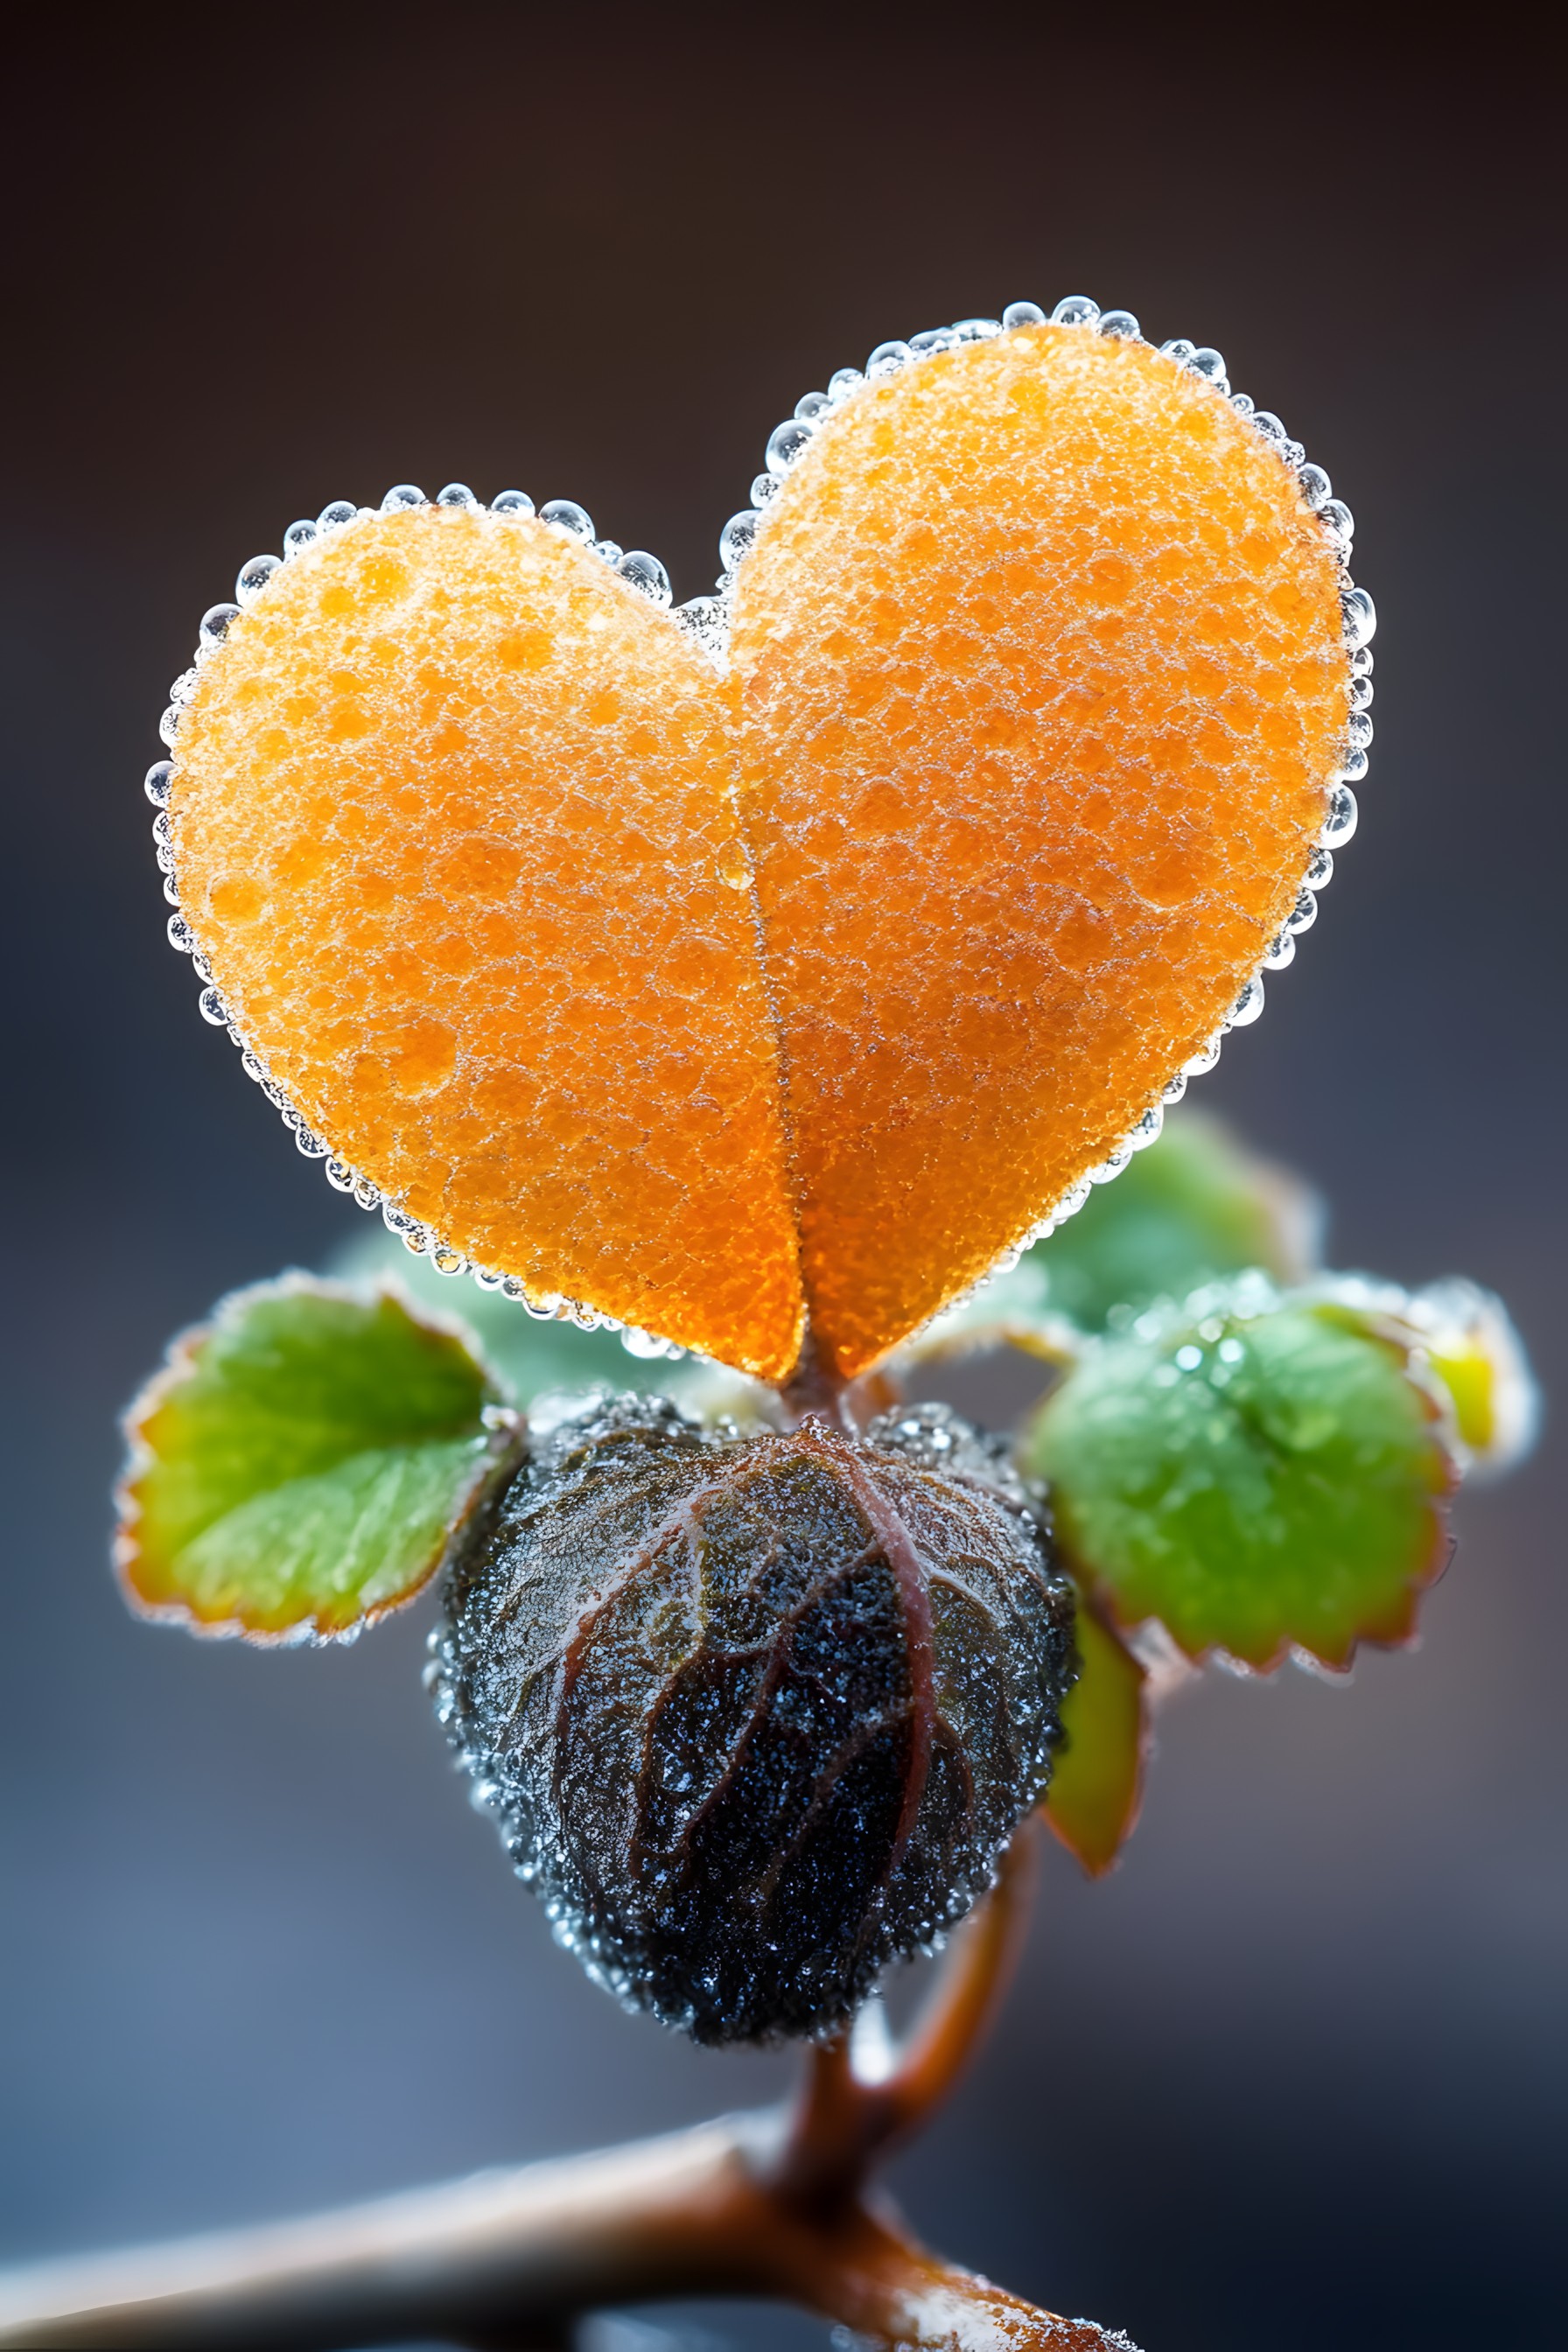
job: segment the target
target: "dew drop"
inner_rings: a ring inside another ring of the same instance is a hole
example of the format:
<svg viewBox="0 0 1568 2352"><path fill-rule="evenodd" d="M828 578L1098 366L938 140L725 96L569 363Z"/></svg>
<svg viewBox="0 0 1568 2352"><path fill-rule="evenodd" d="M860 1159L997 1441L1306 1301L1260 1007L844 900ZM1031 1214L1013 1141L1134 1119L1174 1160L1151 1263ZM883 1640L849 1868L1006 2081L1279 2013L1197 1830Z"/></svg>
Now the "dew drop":
<svg viewBox="0 0 1568 2352"><path fill-rule="evenodd" d="M1335 550L1342 557L1348 558L1353 546L1354 520L1351 510L1342 499L1330 498L1318 509L1318 520Z"/></svg>
<svg viewBox="0 0 1568 2352"><path fill-rule="evenodd" d="M1003 311L1002 325L1005 331L1014 331L1045 323L1046 315L1040 306L1026 301L1010 304Z"/></svg>
<svg viewBox="0 0 1568 2352"><path fill-rule="evenodd" d="M1087 296L1069 296L1058 302L1051 314L1051 322L1060 326L1081 326L1093 328L1098 325L1100 314L1098 304Z"/></svg>
<svg viewBox="0 0 1568 2352"><path fill-rule="evenodd" d="M591 542L595 536L593 521L586 510L574 501L563 499L548 500L539 511L541 520L584 544Z"/></svg>
<svg viewBox="0 0 1568 2352"><path fill-rule="evenodd" d="M1331 496L1331 481L1326 471L1316 464L1308 462L1298 468L1298 483L1308 509L1314 512L1320 511Z"/></svg>
<svg viewBox="0 0 1568 2352"><path fill-rule="evenodd" d="M416 486L406 483L395 485L387 490L381 502L380 511L384 515L415 509L427 504L425 493Z"/></svg>
<svg viewBox="0 0 1568 2352"><path fill-rule="evenodd" d="M534 502L527 494L516 489L507 489L499 494L492 502L492 511L497 514L515 518L534 516Z"/></svg>
<svg viewBox="0 0 1568 2352"><path fill-rule="evenodd" d="M630 551L620 557L616 567L620 577L660 609L669 607L672 593L669 577L663 564L652 554L643 551Z"/></svg>
<svg viewBox="0 0 1568 2352"><path fill-rule="evenodd" d="M1257 1021L1264 1008L1264 990L1261 979L1255 975L1242 990L1227 1018L1227 1025L1234 1028L1247 1026Z"/></svg>
<svg viewBox="0 0 1568 2352"><path fill-rule="evenodd" d="M1352 587L1346 590L1341 597L1345 642L1353 653L1370 645L1375 632L1376 615L1373 599L1364 588Z"/></svg>
<svg viewBox="0 0 1568 2352"><path fill-rule="evenodd" d="M269 554L263 554L252 558L241 568L237 578L235 591L236 601L241 606L247 606L256 599L274 572L281 567L282 558Z"/></svg>
<svg viewBox="0 0 1568 2352"><path fill-rule="evenodd" d="M796 417L789 419L776 426L767 441L764 464L771 474L782 478L812 438L815 428L810 422Z"/></svg>
<svg viewBox="0 0 1568 2352"><path fill-rule="evenodd" d="M1134 341L1141 339L1140 323L1134 314L1125 310L1113 310L1100 313L1098 322L1099 332L1112 339Z"/></svg>
<svg viewBox="0 0 1568 2352"><path fill-rule="evenodd" d="M1358 820L1358 808L1354 793L1348 783L1342 783L1335 786L1331 795L1328 811L1321 828L1320 840L1327 847L1339 847L1350 840L1355 832Z"/></svg>
<svg viewBox="0 0 1568 2352"><path fill-rule="evenodd" d="M199 646L205 650L222 642L233 620L238 617L240 607L234 603L220 603L210 607L203 616L199 628Z"/></svg>
<svg viewBox="0 0 1568 2352"><path fill-rule="evenodd" d="M724 527L720 541L720 552L722 568L726 573L732 572L752 547L760 518L755 510L748 509L731 517Z"/></svg>
<svg viewBox="0 0 1568 2352"><path fill-rule="evenodd" d="M479 502L469 486L460 482L447 484L437 494L437 504L441 507L471 513L479 509Z"/></svg>
<svg viewBox="0 0 1568 2352"><path fill-rule="evenodd" d="M156 808L163 811L169 802L174 772L173 762L165 760L155 762L146 771L143 787L147 799Z"/></svg>

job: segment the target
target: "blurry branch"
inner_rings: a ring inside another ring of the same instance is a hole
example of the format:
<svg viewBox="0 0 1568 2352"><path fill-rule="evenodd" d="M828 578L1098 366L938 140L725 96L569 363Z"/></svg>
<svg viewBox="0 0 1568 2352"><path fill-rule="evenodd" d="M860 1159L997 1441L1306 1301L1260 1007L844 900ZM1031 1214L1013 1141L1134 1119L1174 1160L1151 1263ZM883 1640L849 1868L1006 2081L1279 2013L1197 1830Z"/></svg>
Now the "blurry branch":
<svg viewBox="0 0 1568 2352"><path fill-rule="evenodd" d="M865 2181L879 2154L921 2126L949 2089L990 2018L1021 1932L1029 1868L1018 1839L994 1894L957 1937L928 2004L904 2047L871 2076L858 2069L847 2036L812 2054L804 2096L793 2114L742 2116L587 2157L511 2168L299 2221L0 2275L0 2347L205 2347L207 2352L331 2352L374 2342L435 2338L499 2352L561 2345L577 2315L606 2305L712 2294L774 2296L795 2303L878 2345L930 2352L1095 2352L1115 2342L1096 2326L1041 2313L922 2250Z"/></svg>

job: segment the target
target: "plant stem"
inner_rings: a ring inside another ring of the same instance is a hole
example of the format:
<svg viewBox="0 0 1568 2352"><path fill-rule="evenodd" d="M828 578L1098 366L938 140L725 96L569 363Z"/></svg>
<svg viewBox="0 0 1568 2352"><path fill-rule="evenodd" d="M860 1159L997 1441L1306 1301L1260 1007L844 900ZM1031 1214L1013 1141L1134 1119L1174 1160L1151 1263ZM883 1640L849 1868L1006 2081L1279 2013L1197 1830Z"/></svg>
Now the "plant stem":
<svg viewBox="0 0 1568 2352"><path fill-rule="evenodd" d="M992 2011L1019 1935L1029 1869L1016 1840L995 1893L960 1934L926 2009L886 2082L872 2084L856 2075L846 2039L814 2054L805 2096L795 2114L743 2116L588 2157L480 2173L471 2179L296 2221L57 2263L0 2278L0 2347L117 2347L117 2352L341 2352L341 2347L423 2337L516 2352L561 2344L575 2314L609 2304L714 2294L777 2295L900 2352L1100 2352L1117 2342L1093 2324L1044 2314L920 2248L864 2182L879 2154L922 2124L948 2090Z"/></svg>
<svg viewBox="0 0 1568 2352"><path fill-rule="evenodd" d="M1002 1857L995 1888L959 1930L931 1993L888 2074L873 2081L855 2072L852 2034L844 2032L812 2053L803 2093L781 2160L780 2184L808 2202L852 2192L883 2154L921 2129L952 2088L1001 2002L1026 1930L1036 1867L1035 1824L1025 1822Z"/></svg>

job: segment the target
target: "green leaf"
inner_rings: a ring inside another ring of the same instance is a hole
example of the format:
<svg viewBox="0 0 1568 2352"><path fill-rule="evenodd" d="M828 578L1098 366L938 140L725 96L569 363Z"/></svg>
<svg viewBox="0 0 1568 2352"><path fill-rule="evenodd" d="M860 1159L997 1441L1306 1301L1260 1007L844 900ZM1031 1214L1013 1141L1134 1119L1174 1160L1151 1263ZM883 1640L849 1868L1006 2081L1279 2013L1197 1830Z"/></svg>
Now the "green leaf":
<svg viewBox="0 0 1568 2352"><path fill-rule="evenodd" d="M516 1458L515 1416L499 1410L491 1380L458 1329L424 1319L390 1291L363 1293L295 1276L231 1295L207 1325L184 1336L126 1416L130 1456L121 1486L117 1563L134 1608L200 1630L295 1639L346 1634L412 1596L440 1567L452 1540Z"/></svg>
<svg viewBox="0 0 1568 2352"><path fill-rule="evenodd" d="M1090 1601L1080 1594L1075 1629L1080 1671L1060 1710L1064 1738L1056 1756L1044 1811L1047 1824L1092 1877L1101 1875L1110 1867L1135 1824L1141 1802L1148 1741L1144 1669L1116 1633L1101 1622Z"/></svg>
<svg viewBox="0 0 1568 2352"><path fill-rule="evenodd" d="M1273 1666L1294 1646L1331 1667L1346 1664L1358 1641L1399 1642L1412 1632L1417 1591L1438 1573L1447 1552L1442 1505L1457 1473L1444 1433L1445 1412L1423 1374L1424 1356L1407 1325L1326 1296L1275 1300L1257 1279L1189 1301L1187 1313L1145 1316L1128 1336L1096 1342L1039 1411L1022 1441L1026 1468L1049 1480L1058 1530L1069 1561L1127 1626L1157 1617L1189 1656L1217 1649L1259 1670Z"/></svg>
<svg viewBox="0 0 1568 2352"><path fill-rule="evenodd" d="M667 1360L634 1358L614 1330L585 1331L569 1321L536 1319L520 1303L464 1278L440 1276L426 1255L412 1254L378 1225L341 1253L331 1267L332 1276L353 1283L395 1280L422 1311L457 1318L472 1330L512 1400L524 1406L545 1390L590 1388L602 1382L615 1389L674 1393L680 1386Z"/></svg>
<svg viewBox="0 0 1568 2352"><path fill-rule="evenodd" d="M1136 1156L1112 1183L1094 1187L1085 1206L1023 1260L1041 1284L1041 1304L1088 1330L1101 1330L1117 1306L1140 1307L1161 1297L1180 1302L1203 1283L1255 1266L1284 1284L1303 1280L1315 1265L1322 1215L1317 1198L1300 1180L1245 1150L1221 1121L1186 1108L1169 1114L1160 1139Z"/></svg>

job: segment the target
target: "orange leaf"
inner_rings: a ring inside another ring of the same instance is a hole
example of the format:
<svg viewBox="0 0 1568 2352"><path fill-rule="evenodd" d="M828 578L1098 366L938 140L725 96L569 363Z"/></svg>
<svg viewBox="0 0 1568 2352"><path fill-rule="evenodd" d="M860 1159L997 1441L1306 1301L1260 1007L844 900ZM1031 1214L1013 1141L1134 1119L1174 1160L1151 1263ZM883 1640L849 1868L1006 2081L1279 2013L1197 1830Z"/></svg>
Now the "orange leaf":
<svg viewBox="0 0 1568 2352"><path fill-rule="evenodd" d="M347 521L276 571L203 661L175 732L169 839L185 919L239 1034L338 1160L479 1265L778 1380L796 1363L808 1315L817 1350L841 1374L872 1364L1016 1243L1112 1150L1226 1018L1294 904L1346 740L1349 677L1335 551L1279 456L1213 388L1142 343L1041 325L962 345L861 389L822 416L738 564L729 668L579 541L531 515L413 506Z"/></svg>

